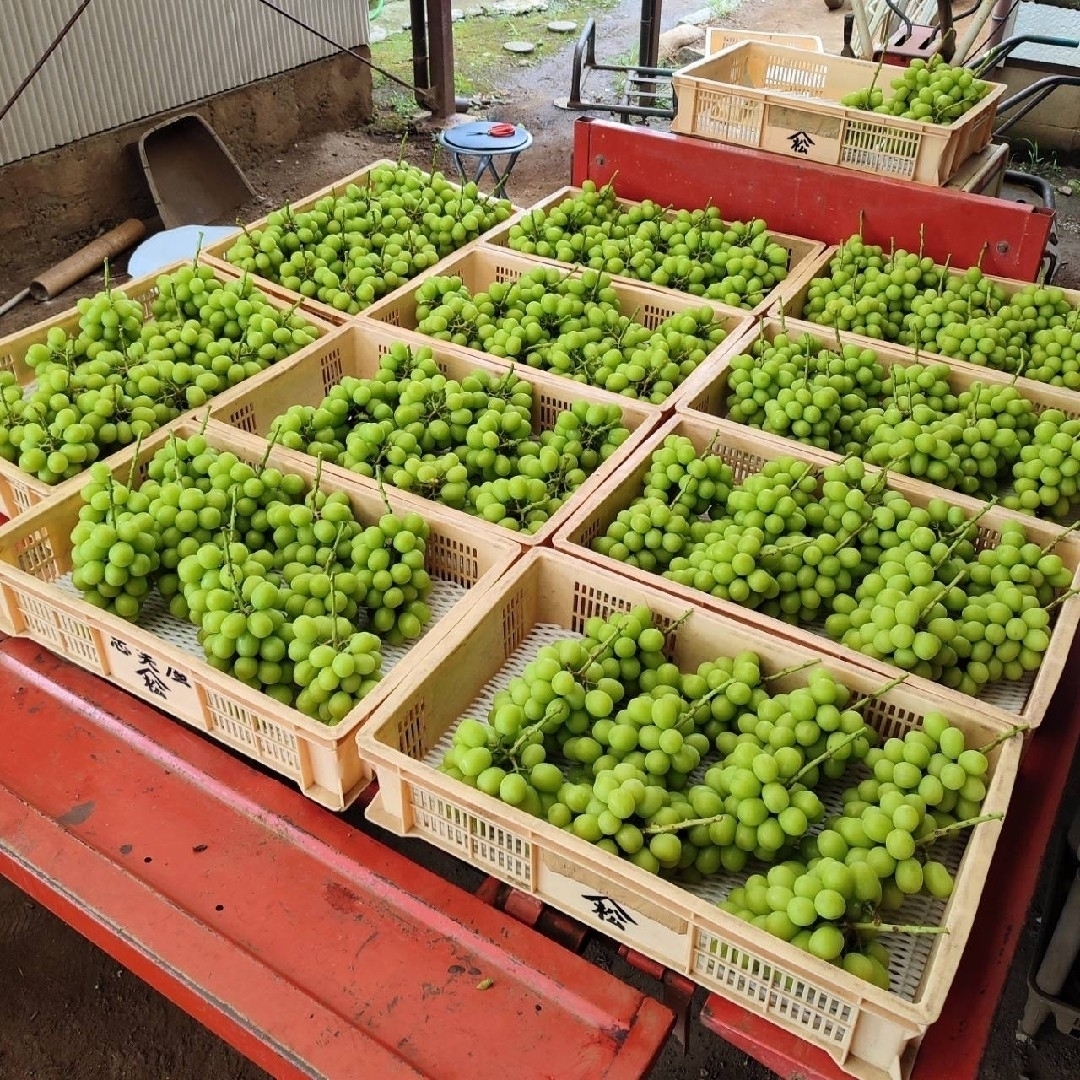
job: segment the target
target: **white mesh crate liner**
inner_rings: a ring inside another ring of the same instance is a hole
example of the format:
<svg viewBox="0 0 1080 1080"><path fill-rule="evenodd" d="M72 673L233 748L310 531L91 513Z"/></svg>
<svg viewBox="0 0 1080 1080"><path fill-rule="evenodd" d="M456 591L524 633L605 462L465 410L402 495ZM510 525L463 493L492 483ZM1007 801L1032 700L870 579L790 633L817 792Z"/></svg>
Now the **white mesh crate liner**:
<svg viewBox="0 0 1080 1080"><path fill-rule="evenodd" d="M1037 672L1025 672L1023 679L1014 681L1000 680L984 685L979 694L971 700L979 700L1007 712L1014 713L1018 718L1022 713L1030 695ZM833 641L825 631L823 624L800 624L799 628L803 629L824 640Z"/></svg>
<svg viewBox="0 0 1080 1080"><path fill-rule="evenodd" d="M461 718L446 730L422 761L435 769L452 744L453 733L462 719L470 716L485 722L496 694L507 687L513 679L520 675L542 646L555 643L572 635L566 628L549 624L536 625L498 672L482 689ZM908 1001L916 1001L934 942L934 934L888 934L882 938L890 953L890 991ZM769 867L752 859L740 873L721 871L696 885L672 883L711 904L718 904L734 889L742 885L752 873L766 873ZM889 920L902 925L940 925L946 906L945 902L921 895L908 899L899 911L885 914ZM841 810L843 790L870 776L869 770L860 765L848 770L840 781L827 780L815 790L825 807L827 816ZM963 835L944 839L934 846L934 855L955 875L967 843ZM706 771L720 756L715 753L702 760L690 781L701 782ZM810 831L819 832L820 825Z"/></svg>
<svg viewBox="0 0 1080 1080"><path fill-rule="evenodd" d="M197 638L198 630L192 623L173 617L159 591L153 588L142 610L138 622L140 627L197 658L204 659L204 652ZM426 602L432 611L432 618L421 634L421 639L469 592L465 587L449 580L433 578L433 586ZM384 642L380 648L383 658L382 672L384 677L398 663L407 656L411 646L401 645L389 645ZM81 595L71 582L71 575L67 574L52 583L72 597L77 598Z"/></svg>

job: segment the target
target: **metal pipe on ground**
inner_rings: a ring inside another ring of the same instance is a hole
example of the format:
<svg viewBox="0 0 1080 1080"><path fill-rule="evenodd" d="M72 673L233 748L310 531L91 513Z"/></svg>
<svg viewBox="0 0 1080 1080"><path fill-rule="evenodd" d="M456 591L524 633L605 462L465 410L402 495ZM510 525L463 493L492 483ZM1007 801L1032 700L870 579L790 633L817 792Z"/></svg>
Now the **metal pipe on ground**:
<svg viewBox="0 0 1080 1080"><path fill-rule="evenodd" d="M106 260L120 254L135 244L145 236L146 228L142 221L135 219L128 219L80 249L68 258L56 264L37 276L29 285L0 306L0 315L4 314L29 296L39 301L52 299L93 272Z"/></svg>

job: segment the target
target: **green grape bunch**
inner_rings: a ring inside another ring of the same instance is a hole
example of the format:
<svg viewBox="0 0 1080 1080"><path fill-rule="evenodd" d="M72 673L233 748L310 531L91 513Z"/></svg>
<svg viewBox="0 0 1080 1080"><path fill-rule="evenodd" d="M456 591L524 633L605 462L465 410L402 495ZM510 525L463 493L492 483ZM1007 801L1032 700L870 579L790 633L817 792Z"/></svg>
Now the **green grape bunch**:
<svg viewBox="0 0 1080 1080"><path fill-rule="evenodd" d="M5 420L0 455L50 486L78 475L97 460L150 434L189 410L203 407L211 397L262 371L315 341L318 331L298 311L275 306L246 279L222 281L210 267L195 262L158 277L154 298L145 306L109 284L96 296L79 300L77 325L69 331L54 325L23 356L36 379L16 396L14 382L5 383L0 404Z"/></svg>
<svg viewBox="0 0 1080 1080"><path fill-rule="evenodd" d="M533 385L513 371L500 375L479 368L455 380L440 372L431 349L395 343L384 353L372 378L347 377L331 388L318 406L292 406L270 423L271 436L283 445L325 459L357 473L415 493L513 531L532 534L544 526L574 492L615 453L631 434L619 404L577 399L555 414L550 427L541 427L541 409Z"/></svg>
<svg viewBox="0 0 1080 1080"><path fill-rule="evenodd" d="M414 294L417 331L435 338L525 363L606 390L660 405L727 336L712 307L704 306L672 315L651 330L620 310L619 298L609 274L592 269L570 274L553 266L540 266L511 281L493 284L485 291L471 293L457 276L436 276L426 279Z"/></svg>
<svg viewBox="0 0 1080 1080"><path fill-rule="evenodd" d="M790 252L770 236L764 220L724 222L717 207L689 210L668 209L650 200L628 205L620 204L610 183L598 188L594 181L585 180L580 193L569 196L548 209L536 208L508 229L507 242L511 249L615 275L620 275L742 308L755 308L788 275Z"/></svg>
<svg viewBox="0 0 1080 1080"><path fill-rule="evenodd" d="M887 97L884 91L875 84L881 69L880 64L870 87L843 95L841 104L853 108L940 125L951 125L971 110L990 93L992 87L969 70L948 64L939 53L928 59L914 58L890 84L891 94Z"/></svg>
<svg viewBox="0 0 1080 1080"><path fill-rule="evenodd" d="M709 485L710 503L690 499L686 478L722 476L729 467L711 445L699 451L686 435L669 435L654 451L639 490L590 544L601 555L662 576L682 586L799 626L812 628L862 654L975 697L991 684L1021 683L1040 668L1049 648L1056 609L1072 596L1073 572L1055 549L1072 531L1067 528L1040 546L1018 519L1003 521L992 533L978 524L993 503L971 516L938 497L916 506L889 484L889 470L872 468L854 455L820 468L783 454L766 460L736 483ZM967 450L991 434L980 419L967 428L979 437ZM1000 450L1012 443L990 436ZM1052 460L1064 463L1061 450Z"/></svg>
<svg viewBox="0 0 1080 1080"><path fill-rule="evenodd" d="M686 667L672 659L679 622L667 628L644 607L587 619L581 635L563 637L527 652L513 677L495 693L485 717L466 716L457 723L438 767L445 775L645 871L686 886L727 874L722 910L886 990L890 988L890 936L945 932L936 922L914 925L902 918L908 898L928 897L932 921L938 918L955 886L953 873L968 830L1003 815L982 812L991 786L991 752L1023 729L1010 729L982 745L938 711L930 711L900 733L883 739L864 716L870 707L895 731L887 695L903 676L859 697L816 658L774 671L748 650Z"/></svg>
<svg viewBox="0 0 1080 1080"><path fill-rule="evenodd" d="M323 490L321 460L312 479L268 465L271 445L259 462L214 446L203 432L167 438L145 464L145 479L134 485L135 464L126 485L117 482L104 462L92 465L72 537L72 584L87 601L136 623L155 586L173 618L191 622L209 665L326 726L340 724L377 685L383 674L385 646L406 647L421 636L433 617L427 602L435 585L427 570L428 523L419 513L394 514L389 506L373 521L358 517L346 492Z"/></svg>
<svg viewBox="0 0 1080 1080"><path fill-rule="evenodd" d="M506 200L487 196L472 182L457 188L441 172L427 173L404 162L372 168L362 180L317 200L308 210L299 211L287 205L271 213L262 227L245 229L225 254L226 261L348 315L355 314L509 217L512 208Z"/></svg>

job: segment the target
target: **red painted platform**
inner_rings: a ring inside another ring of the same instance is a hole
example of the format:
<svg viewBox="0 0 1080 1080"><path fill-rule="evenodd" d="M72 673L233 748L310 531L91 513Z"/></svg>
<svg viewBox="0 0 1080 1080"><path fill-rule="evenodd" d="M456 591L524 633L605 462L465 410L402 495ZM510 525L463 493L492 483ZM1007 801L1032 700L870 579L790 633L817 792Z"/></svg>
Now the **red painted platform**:
<svg viewBox="0 0 1080 1080"><path fill-rule="evenodd" d="M0 748L0 872L276 1077L470 1080L636 1078L646 1075L673 1026L671 1011L509 917L396 854L286 787L112 686L57 659L27 640L0 641L0 697L4 735Z"/></svg>
<svg viewBox="0 0 1080 1080"><path fill-rule="evenodd" d="M688 209L715 204L727 220L763 218L773 230L837 245L861 230L867 243L918 250L922 225L926 252L941 263L948 257L952 266L975 265L986 246L981 265L986 273L1033 281L1041 264L1054 217L1045 208L886 178L637 126L584 118L575 121L572 184L579 185L588 178L601 185L613 179L620 198L653 201Z"/></svg>

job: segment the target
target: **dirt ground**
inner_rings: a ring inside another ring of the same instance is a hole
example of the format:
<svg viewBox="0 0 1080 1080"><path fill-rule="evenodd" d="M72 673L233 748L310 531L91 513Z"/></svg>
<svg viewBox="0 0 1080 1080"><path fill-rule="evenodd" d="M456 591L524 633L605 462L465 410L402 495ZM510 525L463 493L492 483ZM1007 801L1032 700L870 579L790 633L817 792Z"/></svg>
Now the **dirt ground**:
<svg viewBox="0 0 1080 1080"><path fill-rule="evenodd" d="M0 883L0 1080L257 1080L265 1074L4 880ZM527 125L536 143L517 163L508 194L520 204L530 204L569 180L572 116L551 104L569 89L570 42L559 53L528 69L511 67L502 82L501 101L488 114ZM325 185L379 157L397 155L401 134L385 118L371 130L334 133L312 139L277 159L240 161L262 198L247 217ZM1080 1045L1046 1027L1035 1042L1019 1044L1013 1034L1026 996L1026 977L1039 924L1040 902L1035 901L981 1071L984 1080L1059 1080L1080 1075ZM697 1027L686 1056L669 1044L653 1075L658 1080L767 1080L771 1073ZM828 12L821 0L744 0L726 20L729 25L767 29L789 29L819 34L837 52L842 38L843 12ZM25 251L7 252L0 266L0 299L9 295L38 270L67 253L50 237L38 237ZM623 0L601 17L600 57L611 60L623 54L637 42L638 0ZM1080 287L1080 197L1060 197L1062 261L1058 282ZM26 303L0 320L0 336L67 308L76 296L101 286L98 277L46 305ZM418 164L431 166L434 146L431 132L417 132L406 141L405 155ZM624 978L642 983L602 942L590 946L589 957ZM458 869L454 861L416 845L405 848L411 856L452 877ZM670 0L664 7L665 30L705 1ZM1053 179L1061 184L1078 173L1062 166ZM356 827L369 829L356 814Z"/></svg>

